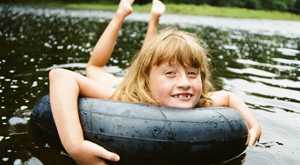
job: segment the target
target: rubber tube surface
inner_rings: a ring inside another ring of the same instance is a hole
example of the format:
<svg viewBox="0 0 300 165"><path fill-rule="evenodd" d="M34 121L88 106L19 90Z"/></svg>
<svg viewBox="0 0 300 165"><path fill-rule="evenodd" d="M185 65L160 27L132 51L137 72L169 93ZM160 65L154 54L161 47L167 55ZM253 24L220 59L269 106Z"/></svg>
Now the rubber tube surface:
<svg viewBox="0 0 300 165"><path fill-rule="evenodd" d="M207 163L224 161L241 154L246 148L246 142L248 133L247 128L243 120L239 114L231 109L219 107L188 109L178 109L127 103L87 98L79 98L79 106L80 118L84 133L86 139L90 140L102 146L108 150L118 153L121 157L122 162L136 160L164 160L183 163L192 162ZM50 137L54 137L59 142L55 125L53 120L48 96L44 96L34 108L31 118L33 124L37 126L41 129Z"/></svg>

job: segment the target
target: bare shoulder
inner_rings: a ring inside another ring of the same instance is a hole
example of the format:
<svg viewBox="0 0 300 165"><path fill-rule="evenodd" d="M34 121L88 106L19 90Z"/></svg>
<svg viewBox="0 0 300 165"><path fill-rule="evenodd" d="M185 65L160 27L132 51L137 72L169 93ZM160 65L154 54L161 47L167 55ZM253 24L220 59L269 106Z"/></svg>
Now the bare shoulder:
<svg viewBox="0 0 300 165"><path fill-rule="evenodd" d="M219 90L221 91L216 91L209 93L209 96L212 101L212 106L228 106L229 100L230 92L223 90Z"/></svg>

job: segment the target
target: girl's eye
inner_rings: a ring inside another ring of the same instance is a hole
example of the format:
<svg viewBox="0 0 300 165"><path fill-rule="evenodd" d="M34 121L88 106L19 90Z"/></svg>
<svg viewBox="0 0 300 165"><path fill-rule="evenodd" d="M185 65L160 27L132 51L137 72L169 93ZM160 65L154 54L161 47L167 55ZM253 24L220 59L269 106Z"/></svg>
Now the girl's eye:
<svg viewBox="0 0 300 165"><path fill-rule="evenodd" d="M196 78L198 74L198 72L193 71L189 71L191 72L188 72L188 76L192 78Z"/></svg>
<svg viewBox="0 0 300 165"><path fill-rule="evenodd" d="M168 77L175 77L176 76L176 72L170 71L168 72L167 72L164 74Z"/></svg>

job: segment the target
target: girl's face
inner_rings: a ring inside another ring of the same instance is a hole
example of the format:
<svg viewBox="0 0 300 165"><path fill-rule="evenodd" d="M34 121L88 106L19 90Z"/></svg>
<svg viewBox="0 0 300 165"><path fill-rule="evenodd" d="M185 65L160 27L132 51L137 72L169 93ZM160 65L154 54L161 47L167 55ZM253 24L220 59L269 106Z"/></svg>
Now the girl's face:
<svg viewBox="0 0 300 165"><path fill-rule="evenodd" d="M185 68L179 64L169 64L168 62L164 62L158 66L153 66L150 72L149 83L150 81L150 90L153 98L158 101L161 106L175 107L180 108L193 108L199 101L202 91L202 84L200 72L197 68Z"/></svg>

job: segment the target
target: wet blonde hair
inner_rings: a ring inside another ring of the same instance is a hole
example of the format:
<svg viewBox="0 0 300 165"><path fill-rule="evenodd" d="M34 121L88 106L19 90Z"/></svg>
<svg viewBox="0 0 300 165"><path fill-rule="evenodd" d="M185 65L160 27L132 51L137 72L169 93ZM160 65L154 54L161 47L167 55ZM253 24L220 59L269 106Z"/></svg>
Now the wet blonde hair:
<svg viewBox="0 0 300 165"><path fill-rule="evenodd" d="M145 44L138 54L134 57L133 61L126 74L123 80L111 98L114 100L137 103L143 103L150 104L159 105L158 101L154 99L151 95L149 80L149 77L152 66L158 66L165 62L174 63L178 63L186 68L191 67L198 68L201 74L202 82L202 93L199 101L198 106L211 106L211 101L208 96L209 92L213 90L212 85L210 81L210 74L206 50L200 45L200 42L194 34L189 33L181 31L174 29L164 29L156 36Z"/></svg>

